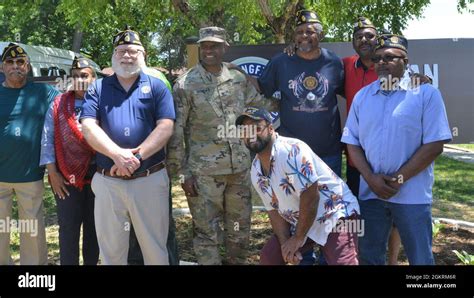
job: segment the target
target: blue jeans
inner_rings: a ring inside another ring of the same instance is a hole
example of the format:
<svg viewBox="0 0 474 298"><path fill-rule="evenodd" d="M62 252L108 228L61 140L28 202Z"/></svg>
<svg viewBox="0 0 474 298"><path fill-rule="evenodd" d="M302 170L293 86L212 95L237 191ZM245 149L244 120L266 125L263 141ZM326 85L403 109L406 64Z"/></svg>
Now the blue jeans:
<svg viewBox="0 0 474 298"><path fill-rule="evenodd" d="M341 177L342 169L342 153L339 153L341 154L331 156L321 157L322 160L331 168L334 173L340 177Z"/></svg>
<svg viewBox="0 0 474 298"><path fill-rule="evenodd" d="M315 250L312 250L307 252L303 254L302 255L303 259L300 261L299 265L303 265L301 266L308 265L314 265L316 262L316 257L314 251Z"/></svg>
<svg viewBox="0 0 474 298"><path fill-rule="evenodd" d="M361 264L370 265L385 265L388 238L393 224L395 224L399 231L402 243L409 261L410 265L434 265L434 260L432 252L432 227L431 204L396 204L376 199L369 200L359 200L362 221L364 219L364 235L359 238L359 258Z"/></svg>

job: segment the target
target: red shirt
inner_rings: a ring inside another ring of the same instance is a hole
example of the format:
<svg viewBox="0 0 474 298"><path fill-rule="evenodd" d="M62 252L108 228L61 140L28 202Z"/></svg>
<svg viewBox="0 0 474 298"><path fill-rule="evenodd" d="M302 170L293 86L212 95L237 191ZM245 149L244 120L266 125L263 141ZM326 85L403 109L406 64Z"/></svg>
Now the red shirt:
<svg viewBox="0 0 474 298"><path fill-rule="evenodd" d="M378 77L375 71L373 66L368 69L363 64L358 55L355 55L343 58L344 67L345 75L345 82L344 91L345 91L347 114L349 114L350 107L352 103L354 97L357 92L364 87L378 79ZM354 166L350 158L348 157L349 165Z"/></svg>
<svg viewBox="0 0 474 298"><path fill-rule="evenodd" d="M358 55L355 55L343 58L344 67L345 75L345 84L344 88L347 102L347 115L349 112L349 110L355 95L359 90L378 79L378 77L375 71L373 66L368 69L364 66Z"/></svg>

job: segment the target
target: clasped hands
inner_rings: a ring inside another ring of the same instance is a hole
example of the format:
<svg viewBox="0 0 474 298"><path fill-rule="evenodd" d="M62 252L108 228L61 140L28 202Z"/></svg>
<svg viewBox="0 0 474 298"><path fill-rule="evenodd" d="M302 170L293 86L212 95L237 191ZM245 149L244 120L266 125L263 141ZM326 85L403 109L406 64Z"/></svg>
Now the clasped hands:
<svg viewBox="0 0 474 298"><path fill-rule="evenodd" d="M141 164L140 160L134 155L139 152L140 148L126 149L120 148L113 158L114 164L110 170L110 176L124 176L131 177L135 171L139 168Z"/></svg>
<svg viewBox="0 0 474 298"><path fill-rule="evenodd" d="M399 192L400 188L404 181L402 175L398 175L372 174L367 180L367 182L372 191L376 194L381 198L387 200L389 199Z"/></svg>

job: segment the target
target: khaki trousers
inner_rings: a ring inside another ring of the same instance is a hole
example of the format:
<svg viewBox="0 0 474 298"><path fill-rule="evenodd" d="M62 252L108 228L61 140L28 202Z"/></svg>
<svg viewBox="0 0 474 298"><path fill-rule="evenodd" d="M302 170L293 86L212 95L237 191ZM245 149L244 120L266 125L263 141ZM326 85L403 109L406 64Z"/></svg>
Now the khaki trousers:
<svg viewBox="0 0 474 298"><path fill-rule="evenodd" d="M21 183L12 183L0 182L0 265L13 265L10 252L10 233L14 228L19 232L20 238L20 265L47 265L47 249L44 220L43 205L44 184L42 180L37 181ZM18 224L12 224L12 215L13 193L17 197L19 221L14 221Z"/></svg>
<svg viewBox="0 0 474 298"><path fill-rule="evenodd" d="M94 175L91 186L95 196L95 208L94 212L96 229L100 251L101 265L127 265L127 260L129 245L130 223L132 223L143 254L145 265L169 265L168 254L166 246L169 226L169 177L164 169L145 177L138 178L133 180L123 180L118 178L108 177L98 173Z"/></svg>

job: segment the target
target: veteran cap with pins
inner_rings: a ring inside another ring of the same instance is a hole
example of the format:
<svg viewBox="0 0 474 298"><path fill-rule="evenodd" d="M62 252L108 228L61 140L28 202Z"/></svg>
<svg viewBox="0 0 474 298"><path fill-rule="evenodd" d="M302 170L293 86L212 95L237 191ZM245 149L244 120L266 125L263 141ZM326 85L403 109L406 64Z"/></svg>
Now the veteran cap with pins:
<svg viewBox="0 0 474 298"><path fill-rule="evenodd" d="M406 52L408 47L408 42L406 38L400 35L392 34L381 34L377 39L377 46L376 44L375 50L377 50L383 48L395 48L400 49Z"/></svg>
<svg viewBox="0 0 474 298"><path fill-rule="evenodd" d="M301 10L296 13L296 26L300 26L301 24L310 23L320 23L321 25L321 22L316 12L308 10Z"/></svg>
<svg viewBox="0 0 474 298"><path fill-rule="evenodd" d="M1 58L2 62L8 59L19 58L24 57L22 58L28 57L28 56L24 49L19 45L15 43L9 43L4 49L2 53L2 57Z"/></svg>
<svg viewBox="0 0 474 298"><path fill-rule="evenodd" d="M353 34L362 29L368 28L372 28L376 30L376 29L372 22L367 18L363 16L359 16L357 19L357 20L353 25Z"/></svg>
<svg viewBox="0 0 474 298"><path fill-rule="evenodd" d="M91 65L87 58L75 56L73 61L71 69L79 69L91 67Z"/></svg>
<svg viewBox="0 0 474 298"><path fill-rule="evenodd" d="M114 35L113 42L114 47L116 47L120 45L132 44L133 45L138 45L142 46L139 35L136 31L132 30L131 26L126 25L124 30L121 31Z"/></svg>

